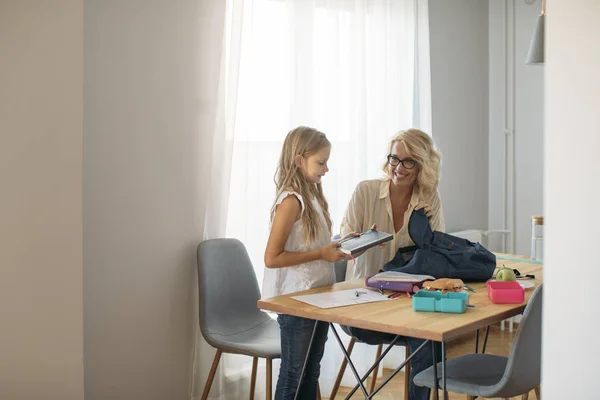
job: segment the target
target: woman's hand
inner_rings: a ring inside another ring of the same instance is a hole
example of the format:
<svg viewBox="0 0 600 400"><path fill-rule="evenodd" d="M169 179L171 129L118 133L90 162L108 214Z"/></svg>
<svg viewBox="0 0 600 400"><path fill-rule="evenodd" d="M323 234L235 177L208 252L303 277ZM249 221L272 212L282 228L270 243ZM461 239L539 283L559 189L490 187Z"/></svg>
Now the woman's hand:
<svg viewBox="0 0 600 400"><path fill-rule="evenodd" d="M415 206L415 210L418 210L423 209L427 217L430 218L432 217L434 212L431 206L428 202L422 201L421 201Z"/></svg>
<svg viewBox="0 0 600 400"><path fill-rule="evenodd" d="M337 240L324 246L320 249L321 253L321 258L329 262L336 262L345 258L347 255L339 250L340 244Z"/></svg>
<svg viewBox="0 0 600 400"><path fill-rule="evenodd" d="M360 236L360 233L356 232L350 232L340 239L339 240L338 242L340 243L354 237Z"/></svg>
<svg viewBox="0 0 600 400"><path fill-rule="evenodd" d="M388 244L389 243L385 242L383 243L378 245L379 248L386 248ZM376 231L377 231L377 227L376 224L373 224L371 228L371 230ZM362 254L361 252L360 254Z"/></svg>

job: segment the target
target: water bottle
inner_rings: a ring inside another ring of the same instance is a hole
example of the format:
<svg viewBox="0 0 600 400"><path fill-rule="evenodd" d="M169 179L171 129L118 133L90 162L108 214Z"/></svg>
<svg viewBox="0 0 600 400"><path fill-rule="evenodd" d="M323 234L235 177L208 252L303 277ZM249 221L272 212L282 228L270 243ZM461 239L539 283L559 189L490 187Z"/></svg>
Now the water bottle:
<svg viewBox="0 0 600 400"><path fill-rule="evenodd" d="M544 222L543 215L533 215L531 223L531 256L532 260L543 261L543 228Z"/></svg>

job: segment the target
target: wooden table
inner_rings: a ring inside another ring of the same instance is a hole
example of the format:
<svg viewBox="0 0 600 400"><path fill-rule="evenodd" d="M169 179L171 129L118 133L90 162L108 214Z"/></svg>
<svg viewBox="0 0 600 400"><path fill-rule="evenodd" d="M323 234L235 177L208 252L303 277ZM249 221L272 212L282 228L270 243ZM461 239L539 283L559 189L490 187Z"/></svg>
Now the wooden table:
<svg viewBox="0 0 600 400"><path fill-rule="evenodd" d="M411 301L406 295L393 300L326 309L316 307L291 298L293 296L359 288L365 288L364 280L355 280L338 283L328 286L266 299L259 300L257 305L260 309L322 321L329 323L345 354L345 349L338 336L333 323L438 342L442 344L442 385L445 390L445 343L468 333L522 313L534 289L542 282L543 274L542 265L497 258L498 266L506 265L508 267L518 269L521 274L534 274L536 278L526 280L534 283L534 287L525 290L525 301L520 304L495 304L488 298L485 283L468 283L476 292L471 292L469 301L474 307L461 314L417 312L413 311ZM362 382L358 383L366 398L371 398L389 379L381 384L374 392L368 396ZM347 358L354 374L358 378L351 361ZM404 362L392 375L396 374L404 365ZM498 258L504 254L497 254ZM525 257L509 255L520 258Z"/></svg>

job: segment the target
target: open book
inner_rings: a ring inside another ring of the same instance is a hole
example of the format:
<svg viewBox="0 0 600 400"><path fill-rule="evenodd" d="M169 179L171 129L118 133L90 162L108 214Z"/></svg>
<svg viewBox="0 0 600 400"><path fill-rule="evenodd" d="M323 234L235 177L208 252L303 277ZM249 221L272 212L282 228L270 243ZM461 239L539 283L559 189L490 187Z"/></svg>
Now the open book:
<svg viewBox="0 0 600 400"><path fill-rule="evenodd" d="M435 280L436 278L432 276L428 275L424 275L410 274L401 272L393 271L384 271L386 272L381 272L369 278L370 280L375 281L389 281L412 282L410 283L418 282L422 282L428 280Z"/></svg>
<svg viewBox="0 0 600 400"><path fill-rule="evenodd" d="M340 250L345 253L353 256L358 253L378 245L392 240L394 235L387 233L373 230L369 230L357 236L342 240Z"/></svg>

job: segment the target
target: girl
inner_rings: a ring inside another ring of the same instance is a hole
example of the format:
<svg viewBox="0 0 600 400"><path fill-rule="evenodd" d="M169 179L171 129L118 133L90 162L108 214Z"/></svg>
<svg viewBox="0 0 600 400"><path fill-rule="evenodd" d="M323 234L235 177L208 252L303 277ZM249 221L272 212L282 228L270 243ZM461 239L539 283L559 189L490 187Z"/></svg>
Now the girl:
<svg viewBox="0 0 600 400"><path fill-rule="evenodd" d="M263 297L271 297L335 283L334 262L343 259L346 255L338 250L339 243L331 241L332 233L332 224L320 181L328 171L327 162L330 156L331 144L323 133L309 127L299 127L289 132L285 139L275 176L276 190L276 200L271 211L271 230L264 257L266 268L263 284ZM281 366L274 400L294 399L312 333L317 324L304 379L298 393L299 399L316 399L320 366L329 327L326 323L283 314L278 315L281 340Z"/></svg>

